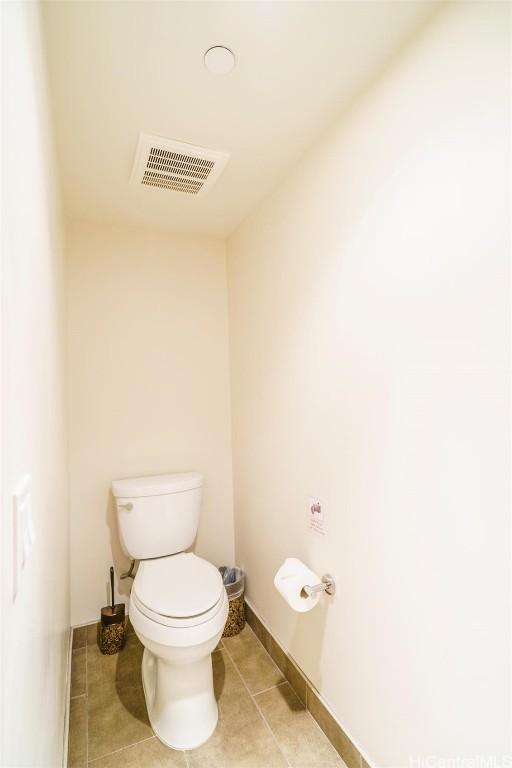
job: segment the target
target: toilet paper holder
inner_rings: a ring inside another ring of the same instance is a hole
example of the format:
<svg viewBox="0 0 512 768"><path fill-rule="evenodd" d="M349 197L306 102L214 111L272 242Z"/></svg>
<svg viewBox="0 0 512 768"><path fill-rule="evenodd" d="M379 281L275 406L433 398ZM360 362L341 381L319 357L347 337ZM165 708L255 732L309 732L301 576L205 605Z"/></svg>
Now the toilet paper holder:
<svg viewBox="0 0 512 768"><path fill-rule="evenodd" d="M324 574L321 579L321 583L313 585L304 585L300 593L301 597L306 598L314 596L320 592L324 592L331 596L335 594L335 582L333 578L330 574Z"/></svg>

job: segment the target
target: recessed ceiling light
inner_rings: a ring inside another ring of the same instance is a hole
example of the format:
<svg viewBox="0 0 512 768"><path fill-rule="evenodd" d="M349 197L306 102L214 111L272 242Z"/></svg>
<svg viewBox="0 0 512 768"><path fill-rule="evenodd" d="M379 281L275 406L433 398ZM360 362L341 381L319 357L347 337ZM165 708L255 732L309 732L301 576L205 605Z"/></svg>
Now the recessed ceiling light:
<svg viewBox="0 0 512 768"><path fill-rule="evenodd" d="M204 58L205 65L210 72L217 74L226 74L232 71L235 65L235 57L232 51L223 46L215 46L206 51Z"/></svg>

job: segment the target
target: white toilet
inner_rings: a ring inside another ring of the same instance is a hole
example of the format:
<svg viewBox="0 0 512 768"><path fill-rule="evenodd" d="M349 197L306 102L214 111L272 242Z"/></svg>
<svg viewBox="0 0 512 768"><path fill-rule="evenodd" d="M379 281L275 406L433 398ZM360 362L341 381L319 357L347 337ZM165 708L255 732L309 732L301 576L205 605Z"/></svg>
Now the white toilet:
<svg viewBox="0 0 512 768"><path fill-rule="evenodd" d="M141 561L132 588L129 614L135 631L145 648L142 665L142 676L149 718L155 733L164 744L176 749L192 749L205 742L214 731L219 716L213 689L211 654L221 637L228 612L228 598L218 569L206 560L184 550L192 545L198 528L202 486L202 475L192 472L113 481L112 488L116 500L119 529L123 547L131 558Z"/></svg>

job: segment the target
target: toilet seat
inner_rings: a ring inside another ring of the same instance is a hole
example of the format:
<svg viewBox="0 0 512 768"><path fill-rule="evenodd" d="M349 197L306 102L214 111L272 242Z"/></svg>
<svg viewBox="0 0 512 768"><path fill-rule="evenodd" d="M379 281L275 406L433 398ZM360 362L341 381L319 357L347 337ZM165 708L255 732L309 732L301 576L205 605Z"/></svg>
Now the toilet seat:
<svg viewBox="0 0 512 768"><path fill-rule="evenodd" d="M131 603L137 609L149 620L163 627L177 628L177 629L197 626L203 624L212 620L223 607L223 601L222 596L211 609L201 614L186 618L181 618L164 616L152 610L146 606L138 599L137 595L132 592Z"/></svg>
<svg viewBox="0 0 512 768"><path fill-rule="evenodd" d="M205 614L184 620L171 617L164 617L151 611L145 606L141 605L139 600L133 593L130 605L130 619L135 631L143 645L147 646L149 642L158 644L160 654L179 648L192 650L197 645L206 642L217 634L221 635L227 618L229 602L225 588L216 606Z"/></svg>
<svg viewBox="0 0 512 768"><path fill-rule="evenodd" d="M141 562L133 584L131 600L134 605L147 619L163 626L178 628L193 627L212 620L223 607L225 591L221 576L217 568L207 561L191 553L180 553L171 556Z"/></svg>

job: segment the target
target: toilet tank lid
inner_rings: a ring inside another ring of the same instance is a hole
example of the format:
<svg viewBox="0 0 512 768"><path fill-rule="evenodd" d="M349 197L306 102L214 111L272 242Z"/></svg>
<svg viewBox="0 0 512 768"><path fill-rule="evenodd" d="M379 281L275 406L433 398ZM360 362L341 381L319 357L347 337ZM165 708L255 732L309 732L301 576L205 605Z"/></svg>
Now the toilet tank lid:
<svg viewBox="0 0 512 768"><path fill-rule="evenodd" d="M195 472L186 472L188 473L170 474L124 479L112 481L112 489L113 493L116 498L126 498L147 497L163 495L181 492L195 489L201 487L203 482L202 474Z"/></svg>

